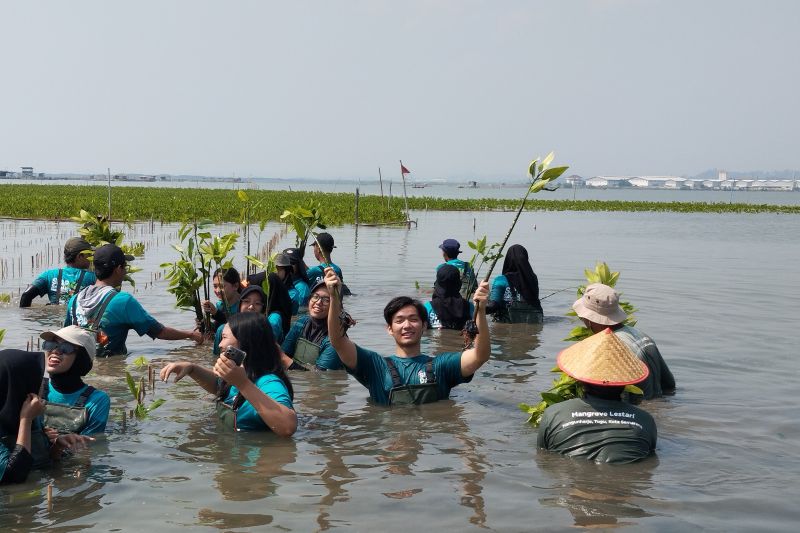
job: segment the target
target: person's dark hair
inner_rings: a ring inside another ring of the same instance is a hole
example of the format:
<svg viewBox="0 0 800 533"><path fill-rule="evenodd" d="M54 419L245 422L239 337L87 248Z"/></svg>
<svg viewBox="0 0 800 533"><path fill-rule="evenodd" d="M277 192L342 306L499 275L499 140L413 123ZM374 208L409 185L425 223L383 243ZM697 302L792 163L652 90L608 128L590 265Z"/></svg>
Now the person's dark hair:
<svg viewBox="0 0 800 533"><path fill-rule="evenodd" d="M400 296L392 299L384 308L384 317L387 325L390 325L393 317L400 309L409 305L413 305L417 311L422 321L427 323L428 319L428 315L424 305L419 300L413 299L407 296Z"/></svg>
<svg viewBox="0 0 800 533"><path fill-rule="evenodd" d="M65 252L64 255L64 262L68 264L71 264L75 262L75 261L81 253L80 251L75 251L77 252L68 252L70 253Z"/></svg>
<svg viewBox="0 0 800 533"><path fill-rule="evenodd" d="M231 267L226 269L222 268L218 268L214 271L212 279L216 279L217 277L221 276L223 280L231 284L239 284L239 292L241 292L241 280L239 272L235 268Z"/></svg>
<svg viewBox="0 0 800 533"><path fill-rule="evenodd" d="M291 327L292 305L292 301L287 288L281 281L279 276L275 273L268 274L269 292L269 296L265 311L267 315L277 311L281 316L283 334L286 335Z"/></svg>
<svg viewBox="0 0 800 533"><path fill-rule="evenodd" d="M237 313L228 318L228 324L234 336L238 340L240 349L247 353L243 366L249 379L254 383L262 376L270 373L278 376L285 383L290 396L293 400L293 388L290 380L282 364L279 352L271 328L260 313ZM230 388L230 384L226 384L220 391L217 400L224 400L228 395ZM241 394L234 408L238 407L245 401Z"/></svg>
<svg viewBox="0 0 800 533"><path fill-rule="evenodd" d="M581 382L585 393L602 399L615 400L621 400L621 396L624 390L625 386L605 386L595 385L583 382Z"/></svg>
<svg viewBox="0 0 800 533"><path fill-rule="evenodd" d="M110 277L118 266L116 265L100 265L95 263L94 267L94 271L97 279L102 281Z"/></svg>
<svg viewBox="0 0 800 533"><path fill-rule="evenodd" d="M86 376L90 372L93 367L93 362L86 349L82 346L76 345L77 348L74 362L72 368L75 368L76 373L80 376Z"/></svg>

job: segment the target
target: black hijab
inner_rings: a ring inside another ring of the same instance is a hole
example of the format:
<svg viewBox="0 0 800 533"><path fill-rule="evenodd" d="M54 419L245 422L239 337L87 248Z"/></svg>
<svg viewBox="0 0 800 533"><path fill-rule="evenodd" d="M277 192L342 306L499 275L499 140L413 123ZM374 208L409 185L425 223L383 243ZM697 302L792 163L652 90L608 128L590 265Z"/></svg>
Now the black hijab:
<svg viewBox="0 0 800 533"><path fill-rule="evenodd" d="M78 345L72 366L65 372L59 374L51 373L49 377L51 383L56 390L64 394L69 394L77 391L82 388L85 384L82 377L88 374L91 370L93 366L93 362L84 348Z"/></svg>
<svg viewBox="0 0 800 533"><path fill-rule="evenodd" d="M461 281L459 269L446 263L438 267L431 304L443 328L461 330L469 317L469 302L460 295Z"/></svg>
<svg viewBox="0 0 800 533"><path fill-rule="evenodd" d="M292 306L292 302L287 289L280 278L276 273L270 273L268 277L269 287L269 298L267 306L267 315L276 312L280 314L282 322L282 329L285 336L291 327Z"/></svg>
<svg viewBox="0 0 800 533"><path fill-rule="evenodd" d="M20 410L29 393L38 393L41 386L44 372L44 354L40 352L30 352L19 350L8 349L0 351L0 433L4 435L10 435L16 438L19 426L19 418Z"/></svg>
<svg viewBox="0 0 800 533"><path fill-rule="evenodd" d="M527 250L521 245L516 244L509 247L506 254L502 270L502 274L506 276L510 286L521 295L523 300L531 306L540 307L539 296L538 279L529 262Z"/></svg>

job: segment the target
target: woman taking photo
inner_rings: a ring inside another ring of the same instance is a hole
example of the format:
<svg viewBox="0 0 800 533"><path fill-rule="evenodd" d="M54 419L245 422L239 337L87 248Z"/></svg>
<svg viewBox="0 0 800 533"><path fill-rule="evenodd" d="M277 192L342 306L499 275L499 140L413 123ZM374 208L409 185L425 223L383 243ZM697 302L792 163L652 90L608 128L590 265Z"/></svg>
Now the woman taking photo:
<svg viewBox="0 0 800 533"><path fill-rule="evenodd" d="M176 382L188 375L205 390L216 395L218 415L224 424L238 431L270 430L282 437L291 436L297 429L297 418L293 406L293 388L284 368L271 330L261 313L246 312L231 316L223 330L220 346L222 353L211 370L188 361L171 363L161 369L160 376L165 383L173 373ZM241 365L227 355L229 347L246 353Z"/></svg>

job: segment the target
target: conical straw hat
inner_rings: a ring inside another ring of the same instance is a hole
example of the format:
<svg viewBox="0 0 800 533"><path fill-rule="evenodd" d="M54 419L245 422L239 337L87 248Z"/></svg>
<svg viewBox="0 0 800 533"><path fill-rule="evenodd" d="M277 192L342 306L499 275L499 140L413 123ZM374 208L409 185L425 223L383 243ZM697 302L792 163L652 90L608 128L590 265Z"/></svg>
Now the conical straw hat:
<svg viewBox="0 0 800 533"><path fill-rule="evenodd" d="M649 370L646 364L638 359L634 353L614 334L612 330L607 328L603 331L592 336L565 349L557 357L557 366L568 375L579 381L597 385L612 386L621 386L638 383L646 379L649 374Z"/></svg>

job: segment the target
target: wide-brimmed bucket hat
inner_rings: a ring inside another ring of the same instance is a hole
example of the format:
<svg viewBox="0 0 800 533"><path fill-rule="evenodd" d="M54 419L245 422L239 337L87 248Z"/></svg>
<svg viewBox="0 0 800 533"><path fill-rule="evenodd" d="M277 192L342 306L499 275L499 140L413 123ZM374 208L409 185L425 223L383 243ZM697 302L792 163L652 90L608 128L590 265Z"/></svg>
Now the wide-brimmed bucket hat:
<svg viewBox="0 0 800 533"><path fill-rule="evenodd" d="M627 315L619 304L619 295L612 287L599 283L595 283L587 286L582 297L575 301L572 307L578 316L598 324L612 326L623 322L627 319Z"/></svg>
<svg viewBox="0 0 800 533"><path fill-rule="evenodd" d="M49 341L53 341L59 338L76 346L83 347L91 360L94 360L96 353L96 336L86 329L74 325L70 325L55 331L46 331L40 334L40 338Z"/></svg>
<svg viewBox="0 0 800 533"><path fill-rule="evenodd" d="M616 336L610 328L602 331L567 348L559 353L557 357L557 366L568 375L579 381L602 386L621 386L639 383L648 377L649 371L647 365L636 356L625 343Z"/></svg>

